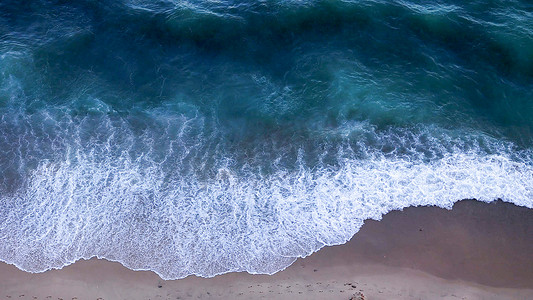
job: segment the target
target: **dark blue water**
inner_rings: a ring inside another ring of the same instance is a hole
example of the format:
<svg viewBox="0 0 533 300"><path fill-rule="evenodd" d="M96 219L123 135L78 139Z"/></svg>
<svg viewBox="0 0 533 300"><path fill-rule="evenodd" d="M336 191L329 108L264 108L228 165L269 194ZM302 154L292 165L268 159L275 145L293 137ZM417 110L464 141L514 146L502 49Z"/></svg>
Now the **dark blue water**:
<svg viewBox="0 0 533 300"><path fill-rule="evenodd" d="M378 219L386 212L420 204L450 208L454 202L468 197L488 202L498 198L533 209L533 4L529 1L218 1L1 1L0 7L0 259L27 271L38 272L95 256L120 262L129 268L153 270L166 279L181 278L191 274L210 276L227 272L273 273L327 245L343 244L356 233L366 218Z"/></svg>

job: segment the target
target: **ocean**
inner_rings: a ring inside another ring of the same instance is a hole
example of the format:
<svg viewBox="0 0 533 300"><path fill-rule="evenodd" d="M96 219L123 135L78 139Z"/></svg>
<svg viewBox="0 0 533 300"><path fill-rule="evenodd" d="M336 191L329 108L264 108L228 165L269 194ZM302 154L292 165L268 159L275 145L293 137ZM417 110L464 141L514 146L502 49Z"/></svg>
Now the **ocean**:
<svg viewBox="0 0 533 300"><path fill-rule="evenodd" d="M343 244L353 237L366 219L379 219L388 212L412 206L435 206L451 208L455 202L466 198L489 202L498 199L533 209L533 4L528 0L462 1L363 1L316 1L142 0L18 1L2 0L0 4L0 260L32 273L61 268L80 259L96 257L119 262L130 269L154 271L164 279L182 278L192 274L204 277L230 272L272 274L326 246Z"/></svg>

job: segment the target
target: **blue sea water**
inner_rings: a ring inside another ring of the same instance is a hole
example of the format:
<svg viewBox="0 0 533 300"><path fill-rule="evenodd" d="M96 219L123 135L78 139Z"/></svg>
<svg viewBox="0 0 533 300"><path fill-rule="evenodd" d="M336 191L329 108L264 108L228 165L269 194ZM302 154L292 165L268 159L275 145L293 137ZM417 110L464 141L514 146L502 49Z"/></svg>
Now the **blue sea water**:
<svg viewBox="0 0 533 300"><path fill-rule="evenodd" d="M458 200L472 198L487 202L498 199L533 209L533 4L529 1L402 1L314 1L144 0L100 1L1 1L0 11L0 259L29 272L40 272L96 256L119 262L129 268L155 271L164 279L182 278L192 274L208 277L227 272L274 273L325 246L346 243L367 219L379 219L387 212L411 206L432 205L449 208Z"/></svg>

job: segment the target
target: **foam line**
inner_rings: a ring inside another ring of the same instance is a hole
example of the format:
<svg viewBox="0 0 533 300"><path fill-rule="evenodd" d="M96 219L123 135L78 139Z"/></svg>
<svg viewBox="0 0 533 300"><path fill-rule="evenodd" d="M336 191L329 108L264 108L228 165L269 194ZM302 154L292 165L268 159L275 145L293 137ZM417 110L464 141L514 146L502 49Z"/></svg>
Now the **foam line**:
<svg viewBox="0 0 533 300"><path fill-rule="evenodd" d="M533 167L523 162L516 162L503 155L480 155L473 153L457 153L429 162L379 157L369 160L347 160L339 170L302 167L295 171L279 170L266 178L250 173L237 176L231 169L220 169L215 179L205 180L191 176L165 183L165 174L155 166L144 167L126 159L119 162L101 162L79 157L77 163L43 163L34 171L26 187L10 199L2 199L11 205L8 216L0 225L3 242L0 246L0 259L27 271L40 272L68 265L82 258L99 257L119 262L131 269L156 271L163 279L182 278L192 274L209 277L228 272L242 271L271 274L288 267L297 257L305 257L325 246L345 243L359 230L365 219L380 219L383 214L410 206L433 205L449 209L459 199L474 198L487 202L498 198L522 206L533 208Z"/></svg>

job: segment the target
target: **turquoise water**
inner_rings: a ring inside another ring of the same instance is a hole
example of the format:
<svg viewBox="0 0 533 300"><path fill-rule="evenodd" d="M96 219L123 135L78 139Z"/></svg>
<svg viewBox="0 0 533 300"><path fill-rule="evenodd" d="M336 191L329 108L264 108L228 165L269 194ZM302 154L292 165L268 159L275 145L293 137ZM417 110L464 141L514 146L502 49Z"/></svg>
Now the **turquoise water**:
<svg viewBox="0 0 533 300"><path fill-rule="evenodd" d="M433 205L450 208L456 201L467 198L489 201L500 199L533 209L533 5L526 1L390 1L129 1L0 1L0 259L32 273L62 267L82 258L98 257L118 261L132 269L153 270L166 279L181 278L191 274L208 277L227 272L274 273L323 247L344 243L357 232L365 219L380 219L384 213L410 206Z"/></svg>

